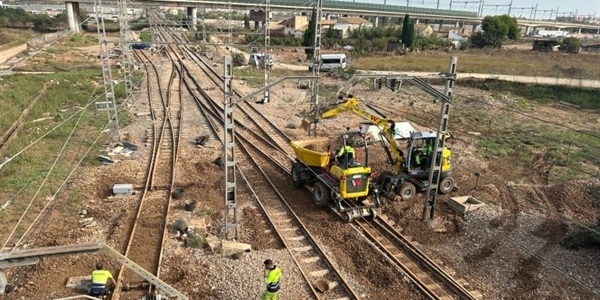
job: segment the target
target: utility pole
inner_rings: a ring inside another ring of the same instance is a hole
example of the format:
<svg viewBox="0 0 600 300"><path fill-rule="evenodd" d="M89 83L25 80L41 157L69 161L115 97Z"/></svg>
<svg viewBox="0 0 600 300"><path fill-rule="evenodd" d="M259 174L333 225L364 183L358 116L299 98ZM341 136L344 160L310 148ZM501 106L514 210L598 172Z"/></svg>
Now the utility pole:
<svg viewBox="0 0 600 300"><path fill-rule="evenodd" d="M102 15L102 4L101 0L95 0L94 5L96 14L98 38L101 50L100 53L100 57L102 68L102 75L105 91L105 102L96 102L96 106L97 110L106 110L108 118L108 127L110 131L110 137L111 141L120 141L119 125L118 120L117 110L114 92L114 87L110 63L110 57L107 42L104 19Z"/></svg>
<svg viewBox="0 0 600 300"><path fill-rule="evenodd" d="M313 77L318 77L319 73L320 65L320 57L321 35L321 22L322 0L317 0L316 6L315 21L315 27L314 29L315 33L313 51L312 73ZM318 107L318 96L319 84L318 79L311 82L311 98L310 111L312 111ZM311 123L308 133L309 135L316 136L316 123Z"/></svg>
<svg viewBox="0 0 600 300"><path fill-rule="evenodd" d="M319 77L295 76L290 76L281 78L266 86L239 99L233 99L233 95L231 85L232 75L232 64L233 60L231 56L227 55L224 59L224 69L223 73L224 83L224 95L223 112L224 132L223 153L220 160L224 169L224 200L225 204L224 213L224 227L223 240L230 240L230 231L233 230L233 239L238 240L239 236L239 230L237 210L237 186L236 179L237 163L235 159L235 127L234 108L237 104L257 96L273 86L288 80L317 80L317 84Z"/></svg>
<svg viewBox="0 0 600 300"><path fill-rule="evenodd" d="M127 0L118 0L117 4L118 6L120 34L121 42L121 48L122 52L121 55L125 86L126 95L126 99L129 100L131 95L133 92L133 86L131 77L133 62L132 43L133 41L128 23L128 19Z"/></svg>
<svg viewBox="0 0 600 300"><path fill-rule="evenodd" d="M264 32L264 39L265 47L264 54L262 62L264 70L264 85L266 88L269 84L269 76L271 65L270 66L271 61L270 56L270 14L271 16L270 0L266 0L265 5L265 11ZM264 97L262 103L269 103L270 99L269 94L269 89L264 90Z"/></svg>
<svg viewBox="0 0 600 300"><path fill-rule="evenodd" d="M205 44L206 42L206 33L205 18L206 10L207 9L203 8L201 10L202 31L202 39Z"/></svg>
<svg viewBox="0 0 600 300"><path fill-rule="evenodd" d="M453 1L453 3L461 4L465 4L465 9L467 6L467 4L473 4L480 3L480 0L472 0L470 1Z"/></svg>
<svg viewBox="0 0 600 300"><path fill-rule="evenodd" d="M521 10L521 15L524 11L525 10L530 10L530 17L531 19L531 14L533 11L534 7L512 7L512 10Z"/></svg>
<svg viewBox="0 0 600 300"><path fill-rule="evenodd" d="M447 101L443 100L441 107L435 144L431 158L430 170L423 211L422 216L422 220L433 219L435 210L437 204L438 184L439 186L442 170L442 154L445 142L449 117L449 112L452 100L452 91L456 78L457 56L452 56L449 62L448 72L446 74L446 81L444 94L448 97Z"/></svg>
<svg viewBox="0 0 600 300"><path fill-rule="evenodd" d="M535 12L537 11L538 5L539 4L536 4L534 9L533 6L530 14L530 19L534 20L535 18Z"/></svg>
<svg viewBox="0 0 600 300"><path fill-rule="evenodd" d="M513 0L511 0L508 6L508 16L512 15L511 14L511 7L512 9Z"/></svg>
<svg viewBox="0 0 600 300"><path fill-rule="evenodd" d="M237 218L236 164L234 146L235 138L233 110L234 106L232 95L231 84L233 73L232 56L225 56L223 65L224 91L224 132L223 155L221 159L222 165L224 169L224 190L225 208L224 221L225 225L224 232L224 239L229 240L229 233L232 228L234 232L233 239L238 240L239 236L239 228Z"/></svg>

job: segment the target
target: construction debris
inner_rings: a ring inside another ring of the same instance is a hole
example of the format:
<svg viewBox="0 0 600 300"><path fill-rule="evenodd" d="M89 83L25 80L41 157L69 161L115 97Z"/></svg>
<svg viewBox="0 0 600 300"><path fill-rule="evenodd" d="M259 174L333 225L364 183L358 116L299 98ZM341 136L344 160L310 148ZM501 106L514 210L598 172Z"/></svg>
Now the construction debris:
<svg viewBox="0 0 600 300"><path fill-rule="evenodd" d="M197 138L196 139L196 145L199 147L204 147L209 140L209 136L208 135L204 135Z"/></svg>
<svg viewBox="0 0 600 300"><path fill-rule="evenodd" d="M459 197L451 197L449 201L447 202L450 207L457 212L462 213L467 213L476 210L486 205L484 203L474 197L470 196L461 196Z"/></svg>
<svg viewBox="0 0 600 300"><path fill-rule="evenodd" d="M95 227L97 223L94 221L93 217L89 217L89 218L80 219L79 222L80 226L84 228L93 227Z"/></svg>
<svg viewBox="0 0 600 300"><path fill-rule="evenodd" d="M109 157L101 155L99 155L97 156L102 164L113 164L119 162L119 160L113 159Z"/></svg>
<svg viewBox="0 0 600 300"><path fill-rule="evenodd" d="M187 232L188 224L187 220L183 217L179 217L175 219L173 223L173 227L178 231L183 233Z"/></svg>

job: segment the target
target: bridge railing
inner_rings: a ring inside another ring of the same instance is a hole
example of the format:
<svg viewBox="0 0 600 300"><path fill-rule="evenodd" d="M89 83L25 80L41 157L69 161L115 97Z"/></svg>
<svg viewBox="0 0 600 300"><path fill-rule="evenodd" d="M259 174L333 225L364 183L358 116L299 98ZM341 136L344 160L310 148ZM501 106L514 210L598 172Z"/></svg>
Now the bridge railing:
<svg viewBox="0 0 600 300"><path fill-rule="evenodd" d="M323 9L344 9L363 12L370 11L379 11L388 13L392 12L396 12L400 14L417 14L434 15L454 17L473 18L478 17L476 12L452 10L439 9L415 7L399 6L397 5L365 3L344 1L333 1L329 0L323 2ZM315 1L299 0L271 0L270 5L275 6L307 7L311 7ZM256 4L257 7L261 7L261 1L253 0L231 0L231 5L240 4ZM230 0L211 0L217 2L229 3Z"/></svg>

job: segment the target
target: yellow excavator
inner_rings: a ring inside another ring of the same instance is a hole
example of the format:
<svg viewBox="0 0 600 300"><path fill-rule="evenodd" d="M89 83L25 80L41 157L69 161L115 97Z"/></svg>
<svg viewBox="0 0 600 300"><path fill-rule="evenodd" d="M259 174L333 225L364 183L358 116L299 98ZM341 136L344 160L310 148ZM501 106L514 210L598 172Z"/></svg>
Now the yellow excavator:
<svg viewBox="0 0 600 300"><path fill-rule="evenodd" d="M379 192L388 195L393 192L404 200L411 200L419 192L427 189L430 172L430 167L436 139L436 133L429 131L411 132L408 142L406 155L399 147L395 138L396 130L396 123L372 105L364 104L381 116L374 115L360 108L360 101L350 95L347 99L341 99L334 103L314 110L306 115L301 126L305 129L322 119L334 117L343 112L350 111L380 127L380 141L387 154L389 163L393 165L397 173L382 172L377 179ZM443 147L441 157L441 173L440 180L437 191L442 194L446 194L454 189L454 181L451 176L453 169L450 149Z"/></svg>

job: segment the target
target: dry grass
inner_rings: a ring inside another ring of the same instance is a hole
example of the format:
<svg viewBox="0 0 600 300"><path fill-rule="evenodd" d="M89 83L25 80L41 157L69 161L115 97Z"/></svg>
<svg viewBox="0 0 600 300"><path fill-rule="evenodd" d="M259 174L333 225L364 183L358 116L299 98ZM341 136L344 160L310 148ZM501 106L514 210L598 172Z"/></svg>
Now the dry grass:
<svg viewBox="0 0 600 300"><path fill-rule="evenodd" d="M402 56L373 56L358 58L352 61L352 66L358 69L397 71L417 71L438 72L446 70L450 55L458 56L458 72L469 73L509 74L531 76L545 76L565 78L580 78L597 79L600 75L600 55L594 54L578 54L546 53L518 50L469 50L467 51L443 52L429 52L413 53Z"/></svg>
<svg viewBox="0 0 600 300"><path fill-rule="evenodd" d="M0 50L4 50L9 48L14 47L27 42L30 39L37 35L35 32L27 30L5 29L5 28L0 31Z"/></svg>

